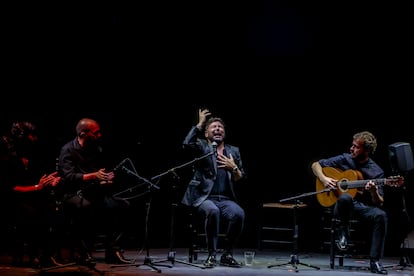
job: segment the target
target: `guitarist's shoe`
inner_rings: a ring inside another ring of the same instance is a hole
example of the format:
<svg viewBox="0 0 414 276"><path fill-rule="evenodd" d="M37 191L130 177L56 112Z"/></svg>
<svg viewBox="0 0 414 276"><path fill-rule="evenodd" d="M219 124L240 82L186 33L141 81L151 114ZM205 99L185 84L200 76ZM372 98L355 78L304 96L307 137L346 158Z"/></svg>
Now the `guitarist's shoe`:
<svg viewBox="0 0 414 276"><path fill-rule="evenodd" d="M370 261L370 269L372 273L381 274L388 274L387 270L386 270L378 260L372 259Z"/></svg>
<svg viewBox="0 0 414 276"><path fill-rule="evenodd" d="M348 250L348 234L347 227L343 226L340 226L338 230L338 239L336 243L339 250L344 251Z"/></svg>

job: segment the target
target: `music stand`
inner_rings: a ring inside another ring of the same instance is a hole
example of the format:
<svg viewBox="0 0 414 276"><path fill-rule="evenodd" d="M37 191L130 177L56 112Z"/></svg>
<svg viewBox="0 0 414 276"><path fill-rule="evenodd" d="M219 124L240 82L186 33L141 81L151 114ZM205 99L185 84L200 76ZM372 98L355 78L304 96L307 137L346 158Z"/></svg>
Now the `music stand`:
<svg viewBox="0 0 414 276"><path fill-rule="evenodd" d="M294 200L293 217L293 251L290 257L290 261L280 264L275 264L267 266L269 268L290 265L294 268L295 272L299 272L298 265L302 265L319 270L321 268L314 265L300 262L298 254L298 241L299 235L298 214L297 214L301 204L299 198L305 197L316 194L324 192L329 192L331 189L326 189L319 191L315 192L307 193L301 195L280 200L278 201L281 203Z"/></svg>

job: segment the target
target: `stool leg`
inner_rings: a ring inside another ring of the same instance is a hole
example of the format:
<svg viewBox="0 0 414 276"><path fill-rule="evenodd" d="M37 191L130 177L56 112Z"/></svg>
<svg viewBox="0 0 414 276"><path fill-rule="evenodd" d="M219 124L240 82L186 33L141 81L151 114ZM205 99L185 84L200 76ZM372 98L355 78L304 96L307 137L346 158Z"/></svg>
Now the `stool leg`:
<svg viewBox="0 0 414 276"><path fill-rule="evenodd" d="M341 267L343 267L344 263L344 256L342 255L338 257L339 265Z"/></svg>
<svg viewBox="0 0 414 276"><path fill-rule="evenodd" d="M335 224L335 220L333 219L331 220L330 239L330 267L331 269L335 269L335 229L336 225Z"/></svg>

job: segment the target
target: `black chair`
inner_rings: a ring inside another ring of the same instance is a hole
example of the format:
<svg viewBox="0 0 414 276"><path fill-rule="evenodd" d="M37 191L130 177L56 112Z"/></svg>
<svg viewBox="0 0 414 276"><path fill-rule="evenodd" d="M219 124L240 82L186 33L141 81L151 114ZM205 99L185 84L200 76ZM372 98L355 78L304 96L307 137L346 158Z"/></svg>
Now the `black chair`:
<svg viewBox="0 0 414 276"><path fill-rule="evenodd" d="M349 221L349 229L348 250L340 250L337 246L338 236L338 232L340 224L340 220L332 217L332 208L325 209L326 215L330 216L330 224L328 228L330 233L329 238L329 244L330 266L331 269L340 268L344 268L344 261L346 258L355 259L368 259L368 245L367 240L370 236L364 230L364 224L359 220L354 218ZM338 264L336 267L336 258L338 260Z"/></svg>
<svg viewBox="0 0 414 276"><path fill-rule="evenodd" d="M199 253L208 253L206 235L203 222L197 214L196 209L188 207L188 217L189 224L188 224L190 235L190 242L188 254L188 259L190 263L197 262ZM226 236L224 229L224 224L220 225L219 239L217 253L224 253L224 243Z"/></svg>

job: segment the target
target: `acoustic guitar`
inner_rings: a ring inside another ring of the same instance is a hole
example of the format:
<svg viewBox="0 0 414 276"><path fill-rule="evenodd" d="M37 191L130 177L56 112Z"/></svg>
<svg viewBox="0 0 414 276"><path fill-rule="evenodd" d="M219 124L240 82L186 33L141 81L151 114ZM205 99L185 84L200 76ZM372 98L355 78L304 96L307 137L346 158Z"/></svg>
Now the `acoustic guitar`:
<svg viewBox="0 0 414 276"><path fill-rule="evenodd" d="M322 168L325 175L338 180L336 188L332 189L327 189L321 181L316 177L316 191L317 199L320 204L325 207L329 207L336 203L337 199L341 194L346 193L350 194L353 198L359 192L358 188L363 188L369 180L364 180L360 171L354 170L347 170L343 171L335 168L329 167ZM400 176L392 176L388 178L378 179L371 179L378 184L381 184L389 186L398 187L404 184L404 178Z"/></svg>

